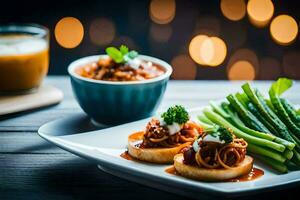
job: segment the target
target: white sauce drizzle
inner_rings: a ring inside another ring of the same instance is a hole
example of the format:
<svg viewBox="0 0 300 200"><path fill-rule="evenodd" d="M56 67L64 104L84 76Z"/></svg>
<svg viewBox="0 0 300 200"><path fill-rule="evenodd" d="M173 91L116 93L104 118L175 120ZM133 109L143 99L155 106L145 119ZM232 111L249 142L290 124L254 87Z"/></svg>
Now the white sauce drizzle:
<svg viewBox="0 0 300 200"><path fill-rule="evenodd" d="M214 142L222 144L226 143L224 142L226 141L220 140L219 136L217 136L215 137L210 134L206 135L204 138L200 137L199 139L195 140L192 146L195 152L198 152L200 149L199 143L201 140L205 142Z"/></svg>
<svg viewBox="0 0 300 200"><path fill-rule="evenodd" d="M173 123L172 125L167 125L168 130L170 135L173 135L180 131L182 129L182 125L181 125L177 123Z"/></svg>
<svg viewBox="0 0 300 200"><path fill-rule="evenodd" d="M183 127L183 125L176 123L170 124L172 125L167 125L165 121L160 117L158 117L159 121L160 121L160 125L162 126L166 126L168 129L169 135L173 135L179 132Z"/></svg>
<svg viewBox="0 0 300 200"><path fill-rule="evenodd" d="M128 62L128 65L134 69L136 69L137 70L140 66L142 62L139 58L135 58L133 59L128 59L127 64Z"/></svg>
<svg viewBox="0 0 300 200"><path fill-rule="evenodd" d="M215 137L210 134L209 134L207 135L203 138L204 143L205 142L214 142L224 144L225 142L226 141L220 140L219 136L217 136Z"/></svg>

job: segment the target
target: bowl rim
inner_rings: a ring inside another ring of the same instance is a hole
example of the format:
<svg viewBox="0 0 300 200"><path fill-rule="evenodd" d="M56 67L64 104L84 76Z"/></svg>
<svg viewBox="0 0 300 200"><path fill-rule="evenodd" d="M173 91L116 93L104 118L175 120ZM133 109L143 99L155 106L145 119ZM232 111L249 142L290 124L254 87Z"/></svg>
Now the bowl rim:
<svg viewBox="0 0 300 200"><path fill-rule="evenodd" d="M155 78L145 80L137 81L118 81L120 82L114 81L109 81L97 80L83 77L75 73L75 69L78 67L90 62L96 61L100 58L104 58L109 56L107 55L102 54L100 55L94 55L81 58L76 60L69 64L68 68L68 72L70 76L74 77L81 80L94 83L112 85L128 85L143 84L156 82L169 78L173 71L171 65L164 61L158 58L153 57L145 55L139 55L140 58L144 60L156 63L163 67L165 71L165 73Z"/></svg>

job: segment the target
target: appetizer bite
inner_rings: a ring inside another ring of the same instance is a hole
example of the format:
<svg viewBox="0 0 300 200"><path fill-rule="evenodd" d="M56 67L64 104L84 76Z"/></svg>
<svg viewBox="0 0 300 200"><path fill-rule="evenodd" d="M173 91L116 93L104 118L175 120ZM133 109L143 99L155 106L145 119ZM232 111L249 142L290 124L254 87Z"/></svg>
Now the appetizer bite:
<svg viewBox="0 0 300 200"><path fill-rule="evenodd" d="M222 127L217 126L212 130L199 135L192 145L187 146L178 154L174 157L174 166L177 172L184 177L205 181L221 181L239 177L248 173L252 170L253 164L253 158L246 155L247 142L242 139L236 138L231 132L231 131Z"/></svg>
<svg viewBox="0 0 300 200"><path fill-rule="evenodd" d="M139 160L155 163L173 163L173 159L175 155L179 153L181 149L192 144L192 143L197 136L202 133L202 128L194 122L189 119L189 115L185 108L181 106L177 105L169 108L166 112L161 115L161 118L153 118L147 125L145 131L140 132L131 134L128 138L128 153L133 157Z"/></svg>
<svg viewBox="0 0 300 200"><path fill-rule="evenodd" d="M111 81L138 81L150 79L155 78L165 73L162 67L155 63L149 61L143 60L138 57L138 53L135 51L130 51L124 44L118 49L114 47L109 47L106 49L107 57L98 59L98 62L93 62L85 65L77 69L76 73L84 77L98 80Z"/></svg>

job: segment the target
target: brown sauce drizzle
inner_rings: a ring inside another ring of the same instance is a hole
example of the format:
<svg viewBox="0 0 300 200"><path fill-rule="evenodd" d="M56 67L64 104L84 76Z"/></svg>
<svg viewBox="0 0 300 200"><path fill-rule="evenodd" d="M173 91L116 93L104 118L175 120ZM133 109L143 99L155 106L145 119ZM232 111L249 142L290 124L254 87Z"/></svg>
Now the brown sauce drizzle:
<svg viewBox="0 0 300 200"><path fill-rule="evenodd" d="M120 157L121 157L127 160L134 160L134 158L127 152L129 151L127 151L123 152L121 155L120 153Z"/></svg>
<svg viewBox="0 0 300 200"><path fill-rule="evenodd" d="M264 171L260 169L256 168L252 168L252 169L248 174L240 176L240 177L230 179L225 182L240 182L251 181L256 179L264 175Z"/></svg>
<svg viewBox="0 0 300 200"><path fill-rule="evenodd" d="M174 166L172 166L167 168L166 167L165 172L173 175L179 175L179 174L176 170Z"/></svg>
<svg viewBox="0 0 300 200"><path fill-rule="evenodd" d="M223 181L226 182L239 182L252 181L264 175L264 171L260 169L257 168L253 168L248 174L235 178L230 179ZM169 174L176 175L180 176L180 175L176 170L174 166L172 166L165 169L165 172Z"/></svg>

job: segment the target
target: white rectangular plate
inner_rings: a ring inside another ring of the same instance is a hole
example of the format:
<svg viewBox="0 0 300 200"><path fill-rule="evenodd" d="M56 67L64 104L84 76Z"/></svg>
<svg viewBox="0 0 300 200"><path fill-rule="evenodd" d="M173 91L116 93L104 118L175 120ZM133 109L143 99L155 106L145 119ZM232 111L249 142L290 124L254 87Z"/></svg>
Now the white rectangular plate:
<svg viewBox="0 0 300 200"><path fill-rule="evenodd" d="M263 169L265 174L260 178L253 181L243 182L227 182L211 183L196 181L164 172L171 165L162 165L126 160L119 155L126 151L127 141L128 134L139 131L144 129L148 119L138 121L105 129L77 134L65 135L60 135L56 133L60 128L57 126L63 126L63 123L55 122L51 122L43 126L39 130L39 135L45 139L70 152L82 157L95 161L99 164L99 168L114 175L156 188L184 195L191 196L195 198L199 192L209 193L214 196L236 196L249 194L267 190L281 189L287 187L300 183L300 171L291 171L286 174L278 174L268 167L257 161L253 164L258 168ZM201 107L190 111L192 118L201 112ZM202 199L206 195L201 195Z"/></svg>

